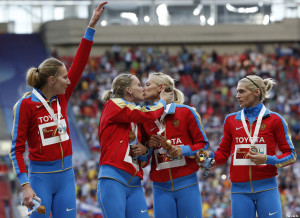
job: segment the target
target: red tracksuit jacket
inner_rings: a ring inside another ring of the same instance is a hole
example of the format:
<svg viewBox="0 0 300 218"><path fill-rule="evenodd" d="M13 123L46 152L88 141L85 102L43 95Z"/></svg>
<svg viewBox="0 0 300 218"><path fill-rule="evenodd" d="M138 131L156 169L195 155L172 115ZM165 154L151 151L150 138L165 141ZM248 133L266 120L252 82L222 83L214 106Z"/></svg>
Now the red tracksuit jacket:
<svg viewBox="0 0 300 218"><path fill-rule="evenodd" d="M267 158L266 165L237 165L233 163L237 160L240 161L246 158L247 152L242 146L246 146L251 144L242 124L241 117L241 111L228 115L224 123L224 134L217 152L212 153L211 157L214 157L217 165L225 164L230 156L231 157L230 174L230 178L232 182L232 192L255 192L270 189L277 186L275 178L277 174L277 168L282 167L295 162L296 156L294 148L286 122L280 115L267 109L263 117L257 141L256 146L261 146L262 149L266 149ZM244 108L246 122L251 135L252 137L256 126L256 119L263 105L261 102L260 104L252 108ZM250 125L249 119L253 118L254 122ZM281 154L277 153L278 148Z"/></svg>
<svg viewBox="0 0 300 218"><path fill-rule="evenodd" d="M209 145L201 123L201 120L199 115L194 108L184 105L176 104L175 113L166 115L164 119L165 126L165 130L163 134L167 139L171 140L172 145L180 145L183 152L183 157L176 160L171 161L166 155L161 153L161 149L157 148L153 149L150 176L151 180L155 182L166 182L195 173L199 168L199 167L195 160L189 157L190 156L195 154L199 149L208 149ZM143 123L143 128L148 138L160 131L154 122L149 123ZM177 188L172 186L172 190Z"/></svg>
<svg viewBox="0 0 300 218"><path fill-rule="evenodd" d="M131 131L131 122L136 123L140 123L152 121L156 120L157 118L161 116L165 108L165 104L163 100L160 100L160 103L152 107L148 110L144 107L142 108L133 104L128 102L121 98L113 98L108 101L104 106L100 119L99 128L99 138L101 151L101 155L99 163L100 166L104 165L108 165L124 171L128 173L133 176L137 176L143 179L143 172L141 168L138 171L133 164L132 159L130 155L129 136L129 132ZM140 138L140 132L138 136Z"/></svg>
<svg viewBox="0 0 300 218"><path fill-rule="evenodd" d="M84 38L83 37L68 74L71 84L67 87L65 95L60 95L56 96L51 99L46 99L50 106L54 111L54 114L57 114L57 99L58 97L61 108L61 122L67 124L67 128L68 140L62 141L60 140L56 130L56 125L51 116L43 105L33 93L28 96L19 100L14 113L14 120L12 134L12 146L10 154L11 159L18 178L21 184L28 183L28 180L23 155L25 151L25 143L28 142L28 147L30 163L29 170L31 172L55 172L65 170L72 167L72 146L69 131L67 116L67 105L70 97L78 82L87 63L93 42Z"/></svg>

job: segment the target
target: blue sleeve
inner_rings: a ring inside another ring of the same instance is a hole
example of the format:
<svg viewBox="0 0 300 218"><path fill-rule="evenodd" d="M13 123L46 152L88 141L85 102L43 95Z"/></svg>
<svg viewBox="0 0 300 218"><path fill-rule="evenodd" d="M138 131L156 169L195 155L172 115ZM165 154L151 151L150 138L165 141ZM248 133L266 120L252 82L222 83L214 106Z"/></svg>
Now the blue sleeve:
<svg viewBox="0 0 300 218"><path fill-rule="evenodd" d="M148 159L152 154L153 148L148 148L148 152L144 155L142 155L138 156L138 160L141 161L146 161L144 162L148 161Z"/></svg>
<svg viewBox="0 0 300 218"><path fill-rule="evenodd" d="M286 122L282 116L277 113L271 112L271 116L274 116L274 125L277 128L273 128L273 132L278 148L281 152L283 154L277 155L267 155L266 163L272 165L277 166L275 167L280 168L295 162L297 158L297 155L296 155L294 146L291 139L291 134L289 130Z"/></svg>
<svg viewBox="0 0 300 218"><path fill-rule="evenodd" d="M27 183L29 183L29 179L28 178L27 173L21 173L17 175L17 179L18 178L21 185L23 185Z"/></svg>
<svg viewBox="0 0 300 218"><path fill-rule="evenodd" d="M198 150L194 151L191 151L191 147L187 145L180 145L180 146L182 150L182 156L192 156L196 154Z"/></svg>
<svg viewBox="0 0 300 218"><path fill-rule="evenodd" d="M93 29L89 27L88 27L84 36L84 38L90 41L93 41L94 36L95 32L95 29Z"/></svg>
<svg viewBox="0 0 300 218"><path fill-rule="evenodd" d="M23 154L25 150L25 144L27 140L26 129L27 129L29 124L28 118L29 117L24 115L24 113L23 112L21 116L21 104L24 99L22 99L16 104L16 108L14 110L14 117L12 135L12 144L9 156L11 157L13 167L21 185L23 185L30 182L29 181L27 175Z"/></svg>
<svg viewBox="0 0 300 218"><path fill-rule="evenodd" d="M266 164L273 165L273 166L276 165L277 160L278 160L276 156L274 156L266 155L267 159L266 157Z"/></svg>

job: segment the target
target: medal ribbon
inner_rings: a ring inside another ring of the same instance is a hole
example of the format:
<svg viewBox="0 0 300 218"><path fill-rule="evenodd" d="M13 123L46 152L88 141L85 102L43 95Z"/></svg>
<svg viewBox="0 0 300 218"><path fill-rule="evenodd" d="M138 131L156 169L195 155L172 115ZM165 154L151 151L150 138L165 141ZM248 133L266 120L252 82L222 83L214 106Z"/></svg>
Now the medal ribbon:
<svg viewBox="0 0 300 218"><path fill-rule="evenodd" d="M258 135L262 120L262 118L266 110L266 106L265 108L264 104L259 114L256 125L255 130L252 138L250 134L245 120L244 109L242 110L241 114L241 118L243 125L244 128L246 133L248 136L251 143L251 146L254 146L257 141L258 137Z"/></svg>
<svg viewBox="0 0 300 218"><path fill-rule="evenodd" d="M166 116L168 111L169 111L171 104L168 104L166 107L166 108L163 113L161 117L160 118L160 119L155 120L155 123L159 129L159 133L158 131L157 135L161 135L165 130L165 126L162 121L163 121L164 117Z"/></svg>
<svg viewBox="0 0 300 218"><path fill-rule="evenodd" d="M137 124L132 122L131 121L131 125L132 133L133 131L137 139L138 136L137 135L138 131Z"/></svg>
<svg viewBox="0 0 300 218"><path fill-rule="evenodd" d="M57 115L56 117L52 109L49 105L41 95L41 94L34 89L33 89L32 93L40 100L48 112L51 116L57 126L57 127L60 132L60 122L61 108L59 104L59 101L57 97Z"/></svg>

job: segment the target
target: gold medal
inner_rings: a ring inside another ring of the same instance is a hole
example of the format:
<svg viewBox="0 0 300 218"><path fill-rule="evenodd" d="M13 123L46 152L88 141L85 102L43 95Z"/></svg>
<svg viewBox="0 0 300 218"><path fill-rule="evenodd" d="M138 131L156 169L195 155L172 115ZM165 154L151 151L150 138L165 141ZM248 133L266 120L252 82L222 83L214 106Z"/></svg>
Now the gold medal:
<svg viewBox="0 0 300 218"><path fill-rule="evenodd" d="M171 140L168 140L164 143L162 143L162 147L166 150L168 151L169 150L172 148Z"/></svg>
<svg viewBox="0 0 300 218"><path fill-rule="evenodd" d="M129 139L130 141L134 141L136 138L135 133L131 131L130 133L129 131Z"/></svg>

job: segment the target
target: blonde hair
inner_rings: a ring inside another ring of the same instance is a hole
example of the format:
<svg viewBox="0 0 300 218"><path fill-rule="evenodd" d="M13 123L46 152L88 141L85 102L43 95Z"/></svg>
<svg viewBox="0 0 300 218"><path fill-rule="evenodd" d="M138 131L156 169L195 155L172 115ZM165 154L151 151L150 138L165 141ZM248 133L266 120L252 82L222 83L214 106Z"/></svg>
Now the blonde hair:
<svg viewBox="0 0 300 218"><path fill-rule="evenodd" d="M26 77L26 82L28 86L38 89L42 88L47 82L47 79L51 76L57 77L59 70L59 68L65 66L62 62L55 58L49 58L45 60L36 68L37 67L31 67L31 68L27 70ZM23 96L22 98L29 96L32 92L26 92Z"/></svg>
<svg viewBox="0 0 300 218"><path fill-rule="evenodd" d="M123 73L125 74L121 74L114 78L112 85L112 89L110 90L105 91L101 98L102 101L105 102L112 98L120 98L124 97L125 89L128 87L130 87L133 80L132 76L134 75L127 73Z"/></svg>
<svg viewBox="0 0 300 218"><path fill-rule="evenodd" d="M174 79L168 75L160 72L149 73L149 77L153 75L157 77L158 78L154 80L154 83L159 86L166 84L166 90L169 90L174 92L174 102L178 104L183 104L184 102L184 95L179 89L175 88L175 86Z"/></svg>
<svg viewBox="0 0 300 218"><path fill-rule="evenodd" d="M255 91L258 87L261 93L260 98L261 103L265 98L269 98L269 92L272 88L275 83L276 85L276 81L275 80L271 78L263 79L261 77L254 75L249 75L239 81L239 83L242 82L246 84L247 84L247 88L252 91Z"/></svg>

